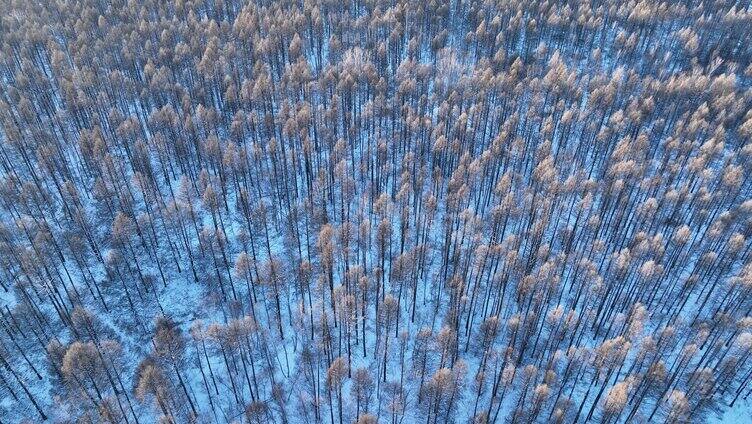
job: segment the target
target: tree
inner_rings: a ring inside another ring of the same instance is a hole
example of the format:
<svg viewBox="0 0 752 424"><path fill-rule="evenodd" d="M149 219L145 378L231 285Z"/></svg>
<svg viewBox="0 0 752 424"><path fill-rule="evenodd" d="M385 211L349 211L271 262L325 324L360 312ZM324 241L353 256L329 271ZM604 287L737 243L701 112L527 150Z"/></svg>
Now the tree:
<svg viewBox="0 0 752 424"><path fill-rule="evenodd" d="M164 361L173 368L193 414L193 416L197 416L197 411L193 401L180 371L180 367L185 353L186 342L181 330L172 320L166 317L158 317L155 322L155 331L153 339L153 345L155 357Z"/></svg>
<svg viewBox="0 0 752 424"><path fill-rule="evenodd" d="M334 360L327 371L327 386L329 391L330 405L330 410L333 410L333 406L331 400L331 391L334 390L337 396L338 414L339 423L342 424L343 420L343 412L342 391L344 380L349 372L346 358L340 356ZM334 423L334 418L332 414L332 423Z"/></svg>
<svg viewBox="0 0 752 424"><path fill-rule="evenodd" d="M73 342L67 349L63 358L61 369L65 377L77 383L82 391L86 392L87 396L93 401L96 407L103 401L104 395L102 387L104 385L103 366L99 357L96 352L96 346L91 342L84 343L78 342Z"/></svg>
<svg viewBox="0 0 752 424"><path fill-rule="evenodd" d="M0 286L0 391L5 395L0 420L143 421L143 417L163 423L212 420L319 422L329 406L331 421L357 421L498 422L505 411L512 422L700 421L747 398L752 390L751 312L752 120L749 6L743 2L639 2L624 6L601 2L245 2L238 0L121 3L101 0L77 2L5 1L0 34ZM130 376L140 404L133 407L125 376ZM351 409L342 390L356 401Z"/></svg>
<svg viewBox="0 0 752 424"><path fill-rule="evenodd" d="M136 380L137 384L135 388L136 397L143 401L152 396L168 421L174 421L172 409L170 406L171 401L169 391L165 377L156 365L147 359L139 364L137 371Z"/></svg>
<svg viewBox="0 0 752 424"><path fill-rule="evenodd" d="M351 386L351 396L355 399L356 405L356 410L355 417L361 417L361 408L364 414L368 414L374 384L369 370L361 367L355 370L352 377L353 383Z"/></svg>

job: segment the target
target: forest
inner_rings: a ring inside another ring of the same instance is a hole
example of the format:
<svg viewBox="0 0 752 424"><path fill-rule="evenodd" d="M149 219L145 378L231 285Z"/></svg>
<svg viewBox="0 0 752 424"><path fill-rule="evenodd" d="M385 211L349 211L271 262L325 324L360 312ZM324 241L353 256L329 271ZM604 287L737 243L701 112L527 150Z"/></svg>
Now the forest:
<svg viewBox="0 0 752 424"><path fill-rule="evenodd" d="M752 423L752 42L751 0L0 0L0 423L223 424L320 424Z"/></svg>

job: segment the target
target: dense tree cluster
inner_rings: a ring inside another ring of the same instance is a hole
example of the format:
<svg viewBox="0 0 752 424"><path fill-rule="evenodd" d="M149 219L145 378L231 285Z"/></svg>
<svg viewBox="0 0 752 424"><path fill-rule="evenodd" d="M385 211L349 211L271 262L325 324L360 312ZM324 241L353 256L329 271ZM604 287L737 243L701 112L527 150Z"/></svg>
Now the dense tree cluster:
<svg viewBox="0 0 752 424"><path fill-rule="evenodd" d="M475 423L694 422L745 403L752 390L752 73L752 8L749 1L571 0L560 1L240 0L0 0L0 421L112 423Z"/></svg>

